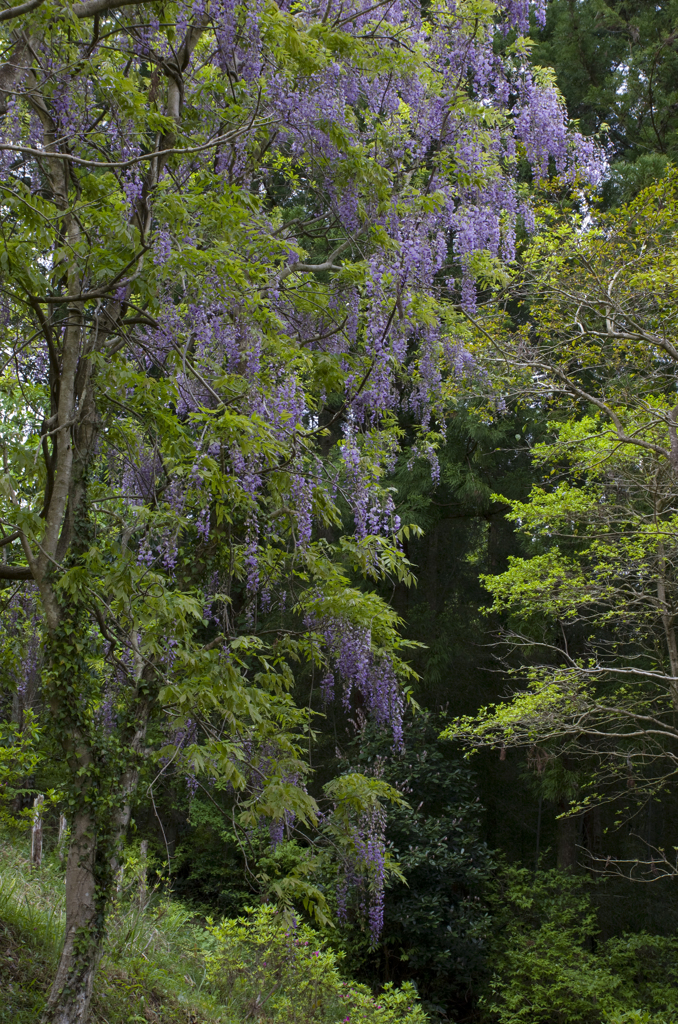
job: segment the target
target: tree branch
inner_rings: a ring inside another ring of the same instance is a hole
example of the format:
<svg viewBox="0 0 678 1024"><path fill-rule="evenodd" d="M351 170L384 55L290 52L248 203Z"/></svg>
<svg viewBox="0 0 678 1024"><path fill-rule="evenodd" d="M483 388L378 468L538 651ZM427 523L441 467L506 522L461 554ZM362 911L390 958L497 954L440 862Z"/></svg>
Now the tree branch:
<svg viewBox="0 0 678 1024"><path fill-rule="evenodd" d="M125 161L97 161L79 157L68 153L54 152L27 146L20 146L12 144L0 143L0 151L6 151L22 153L39 158L47 157L60 159L72 163L84 166L98 168L112 168L125 169L144 161L177 154L181 155L199 153L236 138L253 127L253 122L249 123L215 138L209 142L198 146L185 148L173 147L165 149L156 150ZM273 123L274 119L268 118L255 123L257 128Z"/></svg>
<svg viewBox="0 0 678 1024"><path fill-rule="evenodd" d="M13 566L0 564L0 579L17 581L30 580L35 579L31 570L28 566Z"/></svg>

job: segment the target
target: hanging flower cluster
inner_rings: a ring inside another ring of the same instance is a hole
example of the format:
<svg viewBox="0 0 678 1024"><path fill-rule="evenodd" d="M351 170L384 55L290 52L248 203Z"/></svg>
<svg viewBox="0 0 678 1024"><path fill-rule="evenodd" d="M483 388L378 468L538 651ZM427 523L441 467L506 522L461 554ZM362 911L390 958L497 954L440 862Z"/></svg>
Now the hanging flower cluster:
<svg viewBox="0 0 678 1024"><path fill-rule="evenodd" d="M343 683L342 701L345 708L350 709L355 697L377 723L392 728L395 746L401 745L404 704L401 686L392 661L387 654L374 654L371 631L367 626L354 625L351 621L328 618L315 623L315 629L322 635L331 663L331 670L324 677L321 684L323 699L327 705L335 698L335 681L338 677Z"/></svg>
<svg viewBox="0 0 678 1024"><path fill-rule="evenodd" d="M367 922L371 943L376 944L383 928L385 878L386 830L386 809L380 805L374 805L360 815L352 827L351 834L355 855L341 864L337 877L336 895L339 920L348 921L350 906L355 903L361 915Z"/></svg>

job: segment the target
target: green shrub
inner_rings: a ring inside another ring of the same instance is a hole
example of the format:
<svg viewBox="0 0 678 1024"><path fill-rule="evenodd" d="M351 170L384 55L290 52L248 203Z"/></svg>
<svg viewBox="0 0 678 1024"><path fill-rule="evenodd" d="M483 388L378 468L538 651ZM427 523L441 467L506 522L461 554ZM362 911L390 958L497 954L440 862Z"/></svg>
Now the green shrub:
<svg viewBox="0 0 678 1024"><path fill-rule="evenodd" d="M248 916L225 920L209 928L214 944L207 956L207 976L235 1019L260 1019L276 1024L339 1024L425 1024L426 1018L410 983L397 990L390 985L376 998L366 986L344 980L338 972L342 954L329 949L317 932L302 923L291 927L272 906L265 905L257 909L248 908Z"/></svg>
<svg viewBox="0 0 678 1024"><path fill-rule="evenodd" d="M381 778L400 790L407 798L407 805L388 805L386 835L390 850L397 859L405 879L391 881L385 891L383 931L376 946L372 945L359 915L353 916L329 940L346 951L347 970L362 980L415 980L420 997L433 1016L466 1017L485 971L485 944L492 928L482 893L495 868L492 857L481 837L483 808L477 801L473 774L449 741L440 739L445 718L423 711L405 718L402 749L394 751L391 736L375 725L365 723L347 751L346 767L368 774L378 764Z"/></svg>
<svg viewBox="0 0 678 1024"><path fill-rule="evenodd" d="M492 949L493 973L480 1004L486 1018L501 1024L678 1024L678 938L644 934L627 934L597 944L598 926L586 879L559 871L538 872L536 876L524 869L508 868L501 874L492 901L498 932Z"/></svg>
<svg viewBox="0 0 678 1024"><path fill-rule="evenodd" d="M606 1018L605 1024L663 1024L665 1023L650 1015L647 1011L636 1010L619 1013L616 1013L611 1016Z"/></svg>
<svg viewBox="0 0 678 1024"><path fill-rule="evenodd" d="M620 1017L621 1024L645 1024L644 1015L654 1024L668 1024L678 1020L678 938L671 936L659 936L641 932L612 938L600 946L599 955L609 970L620 982L617 996L621 1005L628 1007L642 1007L627 1013L627 1022ZM611 1018L609 1024L617 1024Z"/></svg>

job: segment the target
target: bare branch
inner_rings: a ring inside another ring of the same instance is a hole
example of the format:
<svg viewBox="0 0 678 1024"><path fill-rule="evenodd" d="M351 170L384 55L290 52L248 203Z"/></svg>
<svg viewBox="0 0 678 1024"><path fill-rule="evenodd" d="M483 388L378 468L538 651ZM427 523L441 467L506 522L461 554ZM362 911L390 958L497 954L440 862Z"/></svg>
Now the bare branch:
<svg viewBox="0 0 678 1024"><path fill-rule="evenodd" d="M0 22L7 21L31 12L41 6L46 0L29 0L26 3L13 7L7 9L0 12Z"/></svg>
<svg viewBox="0 0 678 1024"><path fill-rule="evenodd" d="M12 144L0 143L0 150L21 153L39 158L49 157L88 167L125 169L142 162L162 157L200 153L232 140L251 130L253 126L257 128L273 123L274 119L269 118L242 126L227 133L219 136L200 146L182 148L177 147L155 150L125 161L97 161L79 157L63 152L49 151L28 146L20 146Z"/></svg>
<svg viewBox="0 0 678 1024"><path fill-rule="evenodd" d="M30 568L22 566L15 566L0 564L0 579L17 581L22 580L33 580L34 576Z"/></svg>

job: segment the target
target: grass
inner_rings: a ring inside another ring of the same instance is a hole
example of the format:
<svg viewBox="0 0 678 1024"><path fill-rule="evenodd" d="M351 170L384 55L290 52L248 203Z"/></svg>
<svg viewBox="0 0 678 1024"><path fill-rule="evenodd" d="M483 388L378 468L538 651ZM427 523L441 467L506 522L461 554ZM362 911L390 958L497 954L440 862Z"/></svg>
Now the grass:
<svg viewBox="0 0 678 1024"><path fill-rule="evenodd" d="M91 1016L91 1024L227 1024L226 1010L205 987L205 931L193 923L191 912L170 897L156 892L144 909L140 908L134 881L113 911L103 958L97 976ZM0 837L0 1023L37 1024L54 972L63 937L64 921L63 901L64 887L63 871L56 858L48 855L39 871L31 871L27 844Z"/></svg>

